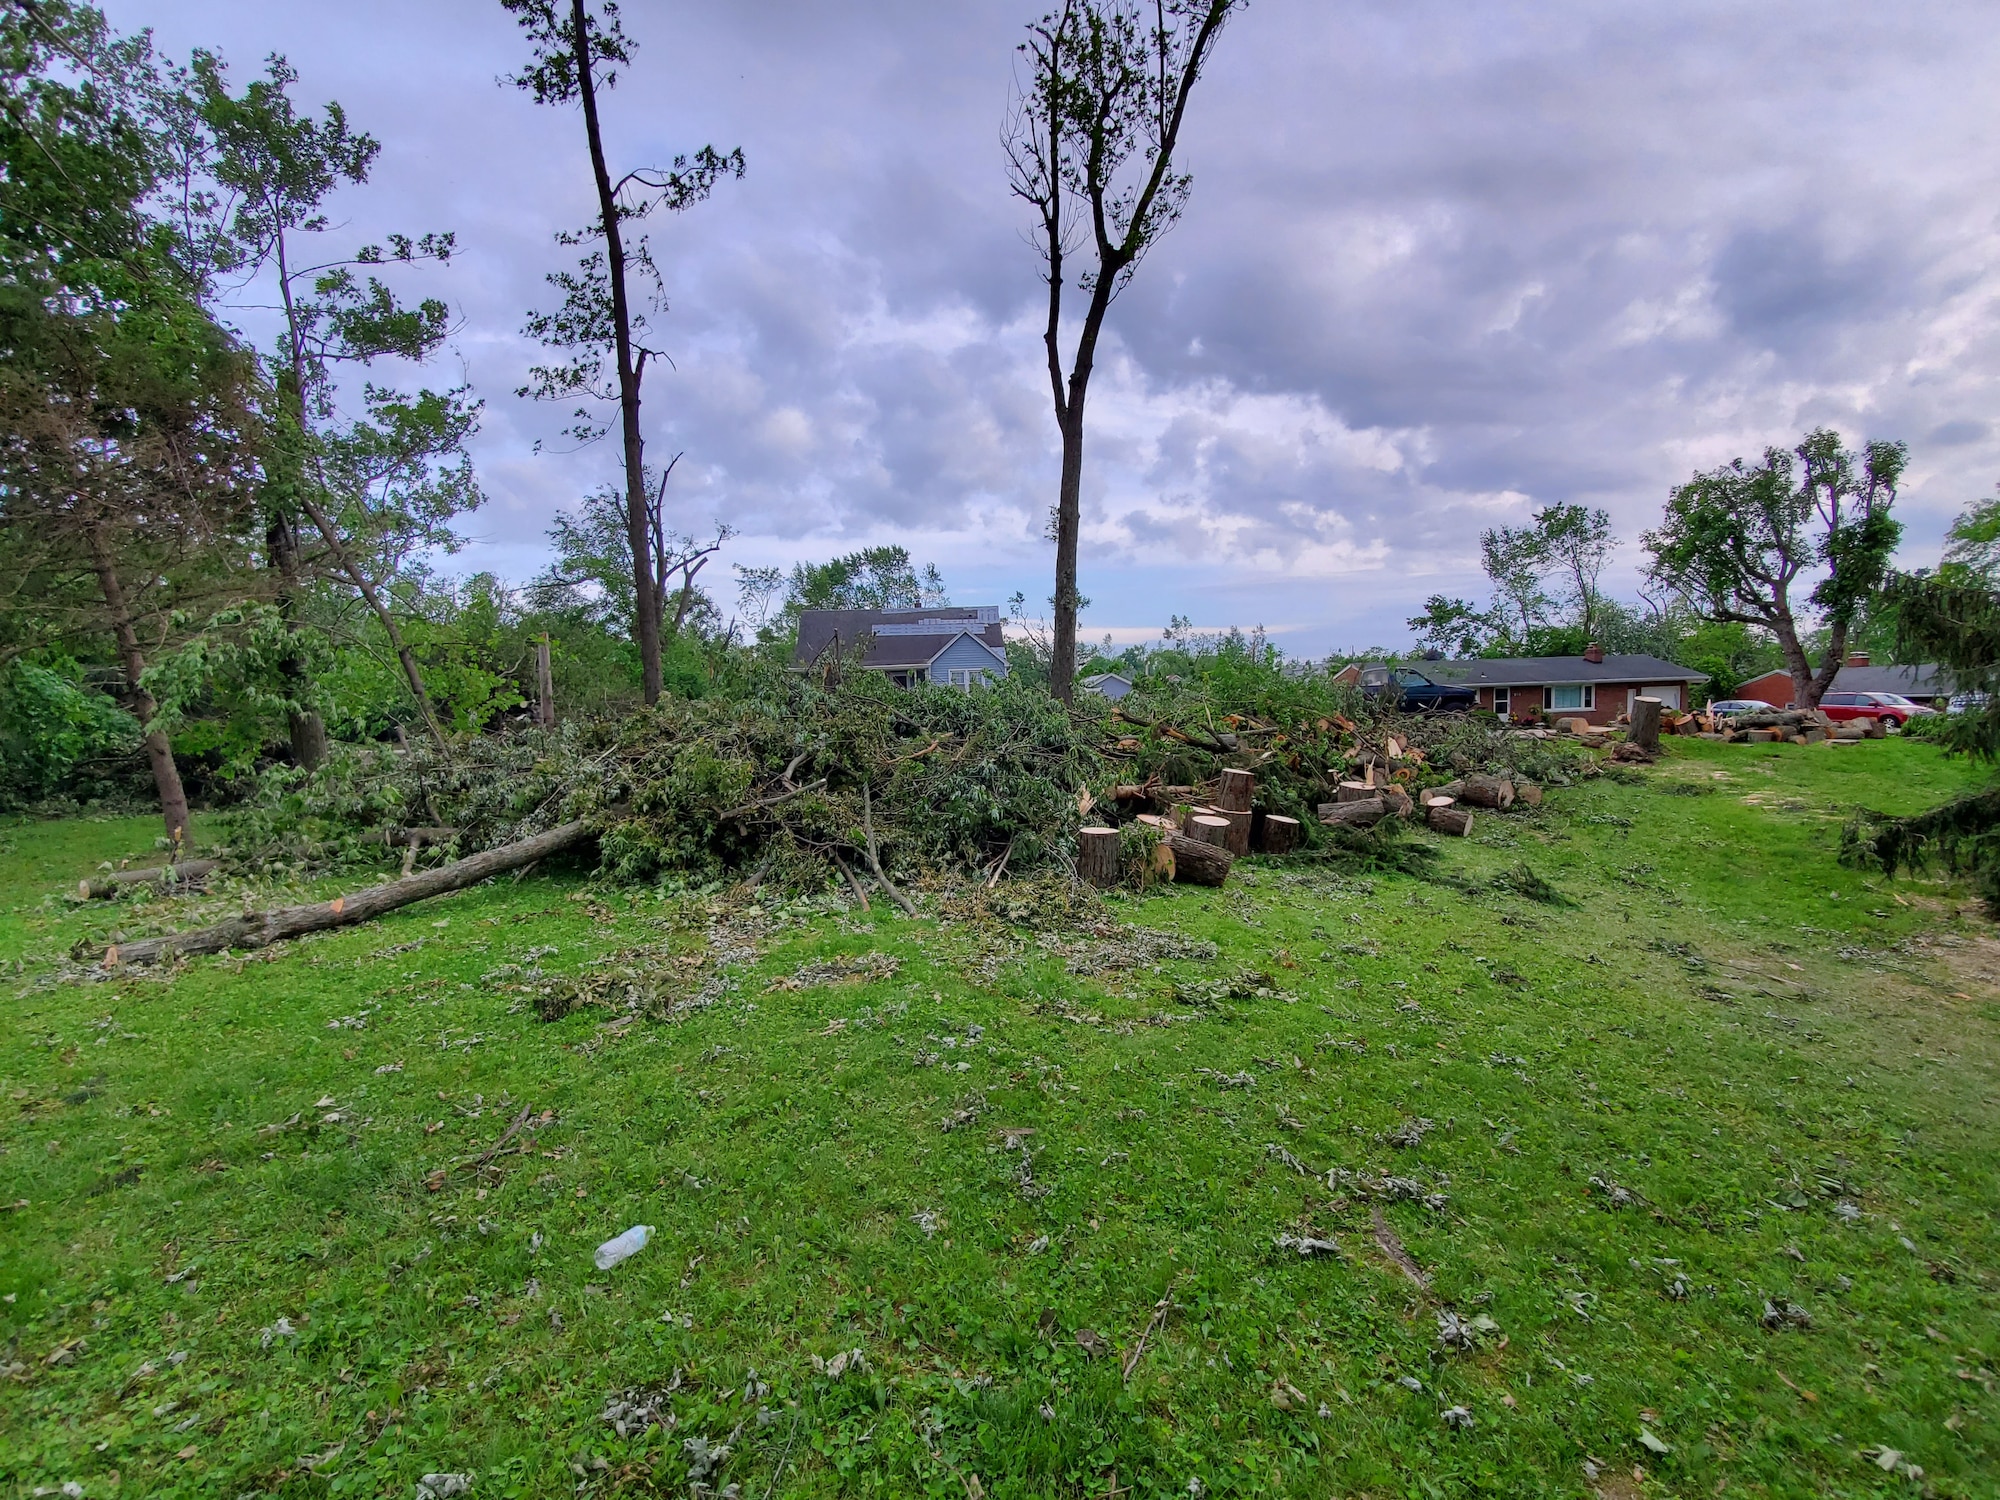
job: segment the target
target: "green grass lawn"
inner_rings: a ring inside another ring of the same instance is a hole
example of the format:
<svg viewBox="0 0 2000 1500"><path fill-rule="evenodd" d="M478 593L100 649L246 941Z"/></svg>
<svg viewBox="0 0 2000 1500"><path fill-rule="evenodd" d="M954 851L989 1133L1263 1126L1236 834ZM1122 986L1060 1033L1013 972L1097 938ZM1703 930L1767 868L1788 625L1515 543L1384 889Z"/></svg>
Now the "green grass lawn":
<svg viewBox="0 0 2000 1500"><path fill-rule="evenodd" d="M1641 777L1555 790L1540 812L1490 817L1441 852L1442 882L1245 863L1226 889L1113 898L1091 929L1042 923L1033 886L951 901L946 922L844 912L835 900L618 890L560 873L496 884L269 953L89 980L61 958L77 939L192 922L244 893L80 909L61 895L97 864L151 848L146 819L0 826L0 956L11 988L0 1043L1 1478L15 1495L412 1495L425 1473L468 1474L474 1497L586 1494L895 1495L1987 1495L2000 1493L1995 1207L2000 1207L2000 944L1960 887L1869 878L1833 861L1846 807L1926 807L1968 775L1921 744L1735 748L1683 740ZM550 976L619 974L666 995L669 1020L585 1008L544 1023L532 1000ZM599 1272L594 1247L639 1222L656 1232L636 1258ZM1525 864L1572 904L1531 900L1501 878Z"/></svg>

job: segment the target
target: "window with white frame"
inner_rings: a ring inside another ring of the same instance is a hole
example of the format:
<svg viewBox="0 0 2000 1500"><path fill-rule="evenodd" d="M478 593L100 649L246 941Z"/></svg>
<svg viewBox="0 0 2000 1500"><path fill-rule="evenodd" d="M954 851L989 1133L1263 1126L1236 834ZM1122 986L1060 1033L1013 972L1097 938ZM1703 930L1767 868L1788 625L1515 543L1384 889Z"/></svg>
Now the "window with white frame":
<svg viewBox="0 0 2000 1500"><path fill-rule="evenodd" d="M986 674L981 669L951 668L948 672L948 682L951 687L967 690L976 682L983 682Z"/></svg>
<svg viewBox="0 0 2000 1500"><path fill-rule="evenodd" d="M1493 689L1493 708L1495 713L1502 718L1507 717L1510 711L1511 691L1509 687L1501 686Z"/></svg>
<svg viewBox="0 0 2000 1500"><path fill-rule="evenodd" d="M1594 684L1552 685L1546 689L1549 710L1593 710L1595 706L1594 699Z"/></svg>

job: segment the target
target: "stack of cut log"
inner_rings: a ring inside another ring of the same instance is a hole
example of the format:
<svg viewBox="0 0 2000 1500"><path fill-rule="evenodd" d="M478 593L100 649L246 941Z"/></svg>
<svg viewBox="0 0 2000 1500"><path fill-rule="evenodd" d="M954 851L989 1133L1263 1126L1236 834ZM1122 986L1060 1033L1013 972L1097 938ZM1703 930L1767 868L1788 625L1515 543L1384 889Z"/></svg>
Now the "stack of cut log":
<svg viewBox="0 0 2000 1500"><path fill-rule="evenodd" d="M1247 770L1224 769L1207 800L1201 800L1202 788L1152 783L1114 787L1113 801L1132 812L1132 821L1154 830L1161 837L1154 854L1153 878L1213 886L1222 886L1235 859L1253 852L1282 856L1301 845L1304 830L1296 818L1255 810L1255 776ZM1119 880L1118 832L1111 828L1086 828L1080 832L1079 873L1094 884L1107 887Z"/></svg>
<svg viewBox="0 0 2000 1500"><path fill-rule="evenodd" d="M1779 743L1812 744L1834 739L1849 741L1864 738L1882 738L1886 732L1877 721L1859 720L1837 725L1820 711L1791 709L1766 711L1732 716L1725 721L1719 737L1726 743Z"/></svg>
<svg viewBox="0 0 2000 1500"><path fill-rule="evenodd" d="M1426 826L1445 835L1469 836L1475 807L1504 811L1516 805L1539 806L1543 796L1539 786L1496 775L1472 775L1436 788L1425 788L1412 797L1405 789L1392 783L1378 786L1365 781L1342 782L1334 802L1320 805L1319 816L1323 825L1362 828L1371 827L1389 817L1411 818L1420 811Z"/></svg>

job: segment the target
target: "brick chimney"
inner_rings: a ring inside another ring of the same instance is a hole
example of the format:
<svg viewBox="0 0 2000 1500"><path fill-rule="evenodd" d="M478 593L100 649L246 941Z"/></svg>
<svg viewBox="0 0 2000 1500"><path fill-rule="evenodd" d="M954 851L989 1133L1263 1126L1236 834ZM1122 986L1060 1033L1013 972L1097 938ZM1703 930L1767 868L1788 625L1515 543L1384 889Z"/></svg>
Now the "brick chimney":
<svg viewBox="0 0 2000 1500"><path fill-rule="evenodd" d="M1865 668L1871 665L1870 653L1863 651L1856 651L1849 654L1845 664L1850 667Z"/></svg>
<svg viewBox="0 0 2000 1500"><path fill-rule="evenodd" d="M1583 654L1584 660L1593 664L1599 664L1603 662L1605 653L1602 645L1594 642L1587 645Z"/></svg>

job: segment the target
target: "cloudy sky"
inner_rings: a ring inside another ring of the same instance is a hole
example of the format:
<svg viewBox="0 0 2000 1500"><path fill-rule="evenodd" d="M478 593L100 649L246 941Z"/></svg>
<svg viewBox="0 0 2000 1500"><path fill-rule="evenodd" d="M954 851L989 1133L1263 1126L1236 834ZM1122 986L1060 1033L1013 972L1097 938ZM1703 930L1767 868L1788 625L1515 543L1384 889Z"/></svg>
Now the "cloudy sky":
<svg viewBox="0 0 2000 1500"><path fill-rule="evenodd" d="M1645 529L1677 480L1821 425L1911 443L1905 561L1934 564L1948 520L2000 480L2000 158L1992 99L2000 32L1983 4L1841 0L1532 0L1251 0L1193 99L1185 140L1195 185L1188 213L1115 305L1089 412L1083 565L1087 638L1150 639L1173 613L1207 627L1265 625L1293 653L1408 640L1403 622L1434 591L1483 598L1476 534L1558 500L1606 507L1626 540L1614 585L1630 590ZM642 167L708 142L746 151L749 175L652 233L671 303L655 338L676 364L648 381L650 451L687 452L674 481L683 526L734 525L733 561L783 563L892 540L941 565L960 603L1049 595L1056 442L1038 336L1040 283L999 145L1017 42L1036 0L626 0L638 54L607 106L614 163ZM463 256L433 280L462 322L439 378L468 377L487 403L477 455L491 505L468 520L466 562L522 581L538 568L550 516L617 472L611 446L564 452L565 413L513 395L536 351L519 329L566 255L551 238L593 212L580 120L499 83L524 52L498 1L108 0L120 29L152 28L165 50L219 49L244 81L276 50L299 70L301 103L338 99L384 146L371 182L338 198L334 247L396 230L454 229Z"/></svg>

